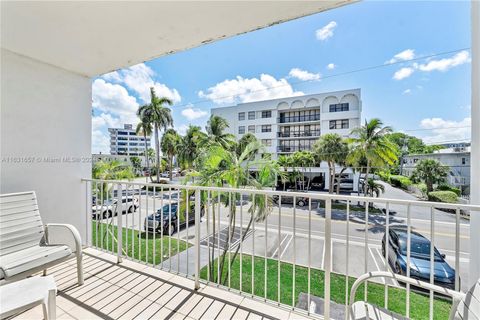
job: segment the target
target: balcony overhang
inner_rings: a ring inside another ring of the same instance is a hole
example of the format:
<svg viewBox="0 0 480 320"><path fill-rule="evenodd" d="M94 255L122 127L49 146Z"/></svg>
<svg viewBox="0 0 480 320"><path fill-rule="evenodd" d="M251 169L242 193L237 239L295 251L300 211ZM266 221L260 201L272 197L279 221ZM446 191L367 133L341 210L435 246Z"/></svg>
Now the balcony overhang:
<svg viewBox="0 0 480 320"><path fill-rule="evenodd" d="M83 2L79 1L65 2L29 2L1 1L1 44L2 48L75 73L90 77L218 40L345 5L357 0L335 0L333 1L261 1L251 2L237 1L139 2L135 1L123 2Z"/></svg>

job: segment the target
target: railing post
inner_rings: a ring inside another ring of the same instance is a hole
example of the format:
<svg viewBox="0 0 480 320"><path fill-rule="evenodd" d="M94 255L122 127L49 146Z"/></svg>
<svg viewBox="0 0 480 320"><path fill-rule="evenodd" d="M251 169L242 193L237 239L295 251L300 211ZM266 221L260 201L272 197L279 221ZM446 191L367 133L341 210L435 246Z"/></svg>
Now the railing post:
<svg viewBox="0 0 480 320"><path fill-rule="evenodd" d="M195 192L195 288L193 289L198 290L200 287L200 229L201 209L201 201L200 197L201 197L200 193L201 193L200 189L196 189Z"/></svg>
<svg viewBox="0 0 480 320"><path fill-rule="evenodd" d="M114 210L117 211L117 263L120 263L124 260L122 260L123 238L123 225L122 227L123 218L122 220L123 214L123 203L122 198L123 194L122 193L122 189L121 185L117 183L116 187L117 191L117 204ZM120 210L118 213L118 209L120 209ZM120 204L120 208L119 207Z"/></svg>
<svg viewBox="0 0 480 320"><path fill-rule="evenodd" d="M331 263L332 250L331 227L331 199L329 198L325 200L325 241L324 245L325 247L324 266L325 272L324 295L324 319L330 319L330 281L331 269L332 261Z"/></svg>

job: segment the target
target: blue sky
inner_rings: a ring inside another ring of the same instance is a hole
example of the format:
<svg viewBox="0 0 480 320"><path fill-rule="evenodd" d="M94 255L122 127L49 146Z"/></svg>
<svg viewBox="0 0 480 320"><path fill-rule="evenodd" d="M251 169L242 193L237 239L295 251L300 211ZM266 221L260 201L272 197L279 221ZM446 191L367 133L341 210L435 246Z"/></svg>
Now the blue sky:
<svg viewBox="0 0 480 320"><path fill-rule="evenodd" d="M365 1L292 21L153 60L94 79L92 85L93 105L92 152L108 152L109 141L107 128L137 121L134 113L138 106L148 102L150 86L155 86L157 92L173 99L176 103L172 108L175 126L181 134L190 123L204 127L212 108L246 101L261 100L286 96L358 88L362 88L363 118L378 117L396 130L419 136L430 142L456 141L470 138L470 2L413 2ZM444 52L451 52L426 59L411 60ZM379 67L359 72L350 72L374 66Z"/></svg>

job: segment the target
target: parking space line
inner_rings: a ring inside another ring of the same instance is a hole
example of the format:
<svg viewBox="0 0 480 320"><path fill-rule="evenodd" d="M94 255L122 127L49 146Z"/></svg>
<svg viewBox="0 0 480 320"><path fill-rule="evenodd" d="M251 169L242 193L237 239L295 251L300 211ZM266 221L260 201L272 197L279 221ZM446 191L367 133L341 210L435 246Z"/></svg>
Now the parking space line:
<svg viewBox="0 0 480 320"><path fill-rule="evenodd" d="M381 270L378 264L374 254L371 247L368 247L370 254L378 271L384 271L382 270ZM385 280L384 278L380 278L383 283L385 284Z"/></svg>
<svg viewBox="0 0 480 320"><path fill-rule="evenodd" d="M274 258L275 254L279 253L278 252L278 249L280 246L280 249L282 245L287 238L289 238L288 235L285 235L285 237L283 237L281 241L279 247L277 247L273 253L272 254L270 258Z"/></svg>
<svg viewBox="0 0 480 320"><path fill-rule="evenodd" d="M289 236L289 239L286 245L285 246L285 247L279 257L280 260L281 258L288 248L291 243L293 239L293 235L288 235L287 234L287 238Z"/></svg>

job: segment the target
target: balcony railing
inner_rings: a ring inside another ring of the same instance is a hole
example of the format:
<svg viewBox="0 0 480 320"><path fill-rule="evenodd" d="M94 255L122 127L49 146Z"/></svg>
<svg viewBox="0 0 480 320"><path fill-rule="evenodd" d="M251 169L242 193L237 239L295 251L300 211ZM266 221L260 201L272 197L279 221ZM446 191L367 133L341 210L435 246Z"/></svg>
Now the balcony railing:
<svg viewBox="0 0 480 320"><path fill-rule="evenodd" d="M277 146L277 152L282 152L287 153L294 152L298 151L311 150L311 147L309 146Z"/></svg>
<svg viewBox="0 0 480 320"><path fill-rule="evenodd" d="M413 201L309 192L288 192L253 189L238 189L182 185L84 179L87 195L93 201L86 213L89 224L89 240L93 247L116 254L118 261L130 259L193 279L197 288L201 282L260 299L310 315L320 312L325 319L330 319L331 308L341 308L346 314L351 284L362 274L373 271L392 271L427 282L439 284L460 291L467 287L468 248L461 248L461 239L468 235L468 225L462 214L479 214L480 206ZM430 292L414 291L409 284L380 281L370 282L362 288L362 298L405 316L415 318L447 318L449 301ZM384 236L395 230L403 231L403 237L396 243L391 237L385 246ZM451 265L453 272L434 272L443 261ZM417 243L421 233L426 241ZM323 303L323 308L314 308ZM419 269L420 259L423 263Z"/></svg>
<svg viewBox="0 0 480 320"><path fill-rule="evenodd" d="M316 137L320 136L320 130L307 130L303 131L296 131L282 132L278 132L277 134L279 138L299 137Z"/></svg>
<svg viewBox="0 0 480 320"><path fill-rule="evenodd" d="M312 115L294 116L281 117L277 118L278 123L286 123L299 122L318 121L320 120L320 114L316 114Z"/></svg>

